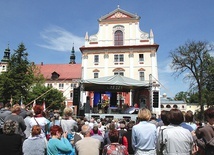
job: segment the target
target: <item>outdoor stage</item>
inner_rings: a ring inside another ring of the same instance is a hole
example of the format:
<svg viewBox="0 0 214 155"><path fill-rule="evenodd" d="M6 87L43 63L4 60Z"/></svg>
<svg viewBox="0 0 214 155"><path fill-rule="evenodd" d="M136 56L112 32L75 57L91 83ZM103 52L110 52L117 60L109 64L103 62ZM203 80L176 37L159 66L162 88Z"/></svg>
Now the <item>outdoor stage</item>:
<svg viewBox="0 0 214 155"><path fill-rule="evenodd" d="M131 107L128 108L124 111L120 112L118 108L114 107L109 107L107 113L99 112L101 113L92 113L92 111L89 112L91 113L85 113L85 117L88 119L92 118L90 117L97 118L104 118L119 119L127 119L131 120L136 121L137 117L137 114L139 110L139 108Z"/></svg>
<svg viewBox="0 0 214 155"><path fill-rule="evenodd" d="M137 114L106 114L92 113L85 113L85 117L90 120L90 118L93 118L91 117L96 118L105 118L120 119L127 119L131 120L136 121L137 117Z"/></svg>
<svg viewBox="0 0 214 155"><path fill-rule="evenodd" d="M124 111L120 111L118 108L114 107L109 107L106 113L104 111L92 110L92 109L87 111L83 109L80 110L80 114L78 116L76 115L77 113L77 107L75 106L70 107L74 109L74 117L79 117L83 117L83 116L89 120L93 117L94 118L103 118L120 119L127 119L131 120L136 121L137 117L137 114L139 110L139 108L131 107L128 108Z"/></svg>

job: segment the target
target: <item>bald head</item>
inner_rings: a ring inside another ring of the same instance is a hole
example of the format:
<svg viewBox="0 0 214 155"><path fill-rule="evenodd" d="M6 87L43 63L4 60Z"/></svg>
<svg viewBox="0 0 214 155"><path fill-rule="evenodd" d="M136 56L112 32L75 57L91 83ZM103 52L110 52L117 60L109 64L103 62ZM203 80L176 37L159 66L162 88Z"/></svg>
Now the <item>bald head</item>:
<svg viewBox="0 0 214 155"><path fill-rule="evenodd" d="M82 134L87 137L88 136L90 136L90 131L91 129L89 125L87 124L86 124L82 126L81 131Z"/></svg>

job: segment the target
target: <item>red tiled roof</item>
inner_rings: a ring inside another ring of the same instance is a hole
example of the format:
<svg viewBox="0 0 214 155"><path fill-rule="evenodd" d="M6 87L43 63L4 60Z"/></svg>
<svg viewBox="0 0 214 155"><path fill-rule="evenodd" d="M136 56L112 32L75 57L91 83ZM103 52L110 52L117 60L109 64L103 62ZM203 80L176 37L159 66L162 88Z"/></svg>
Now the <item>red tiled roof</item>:
<svg viewBox="0 0 214 155"><path fill-rule="evenodd" d="M38 64L40 65L36 65L40 70L41 74L43 74L44 78L47 79L51 79L52 73L55 72L59 74L59 79L81 79L81 64Z"/></svg>

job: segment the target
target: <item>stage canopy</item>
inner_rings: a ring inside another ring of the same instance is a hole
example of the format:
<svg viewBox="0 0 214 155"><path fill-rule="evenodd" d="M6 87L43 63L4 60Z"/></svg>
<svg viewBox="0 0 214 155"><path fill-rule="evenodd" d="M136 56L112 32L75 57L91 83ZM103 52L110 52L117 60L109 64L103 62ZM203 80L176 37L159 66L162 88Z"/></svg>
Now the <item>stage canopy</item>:
<svg viewBox="0 0 214 155"><path fill-rule="evenodd" d="M81 81L81 85L82 85L84 90L87 91L120 91L127 92L131 90L131 89L144 88L149 88L149 82L136 80L134 79L129 78L124 76L118 75L113 75L115 76L110 76L98 78L83 80Z"/></svg>

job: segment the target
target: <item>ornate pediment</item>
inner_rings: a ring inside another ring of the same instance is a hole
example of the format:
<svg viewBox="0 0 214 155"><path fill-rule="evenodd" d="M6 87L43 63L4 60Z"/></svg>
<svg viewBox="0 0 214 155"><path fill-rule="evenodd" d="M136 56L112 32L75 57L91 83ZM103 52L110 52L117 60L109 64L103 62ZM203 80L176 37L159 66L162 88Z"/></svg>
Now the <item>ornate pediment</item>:
<svg viewBox="0 0 214 155"><path fill-rule="evenodd" d="M117 68L113 69L113 72L124 71L125 71L125 69L118 67L120 68Z"/></svg>
<svg viewBox="0 0 214 155"><path fill-rule="evenodd" d="M107 18L107 19L111 19L118 18L116 19L121 18L131 18L131 17L121 12L117 12Z"/></svg>
<svg viewBox="0 0 214 155"><path fill-rule="evenodd" d="M141 68L137 71L145 71L145 69L144 68Z"/></svg>
<svg viewBox="0 0 214 155"><path fill-rule="evenodd" d="M131 19L138 20L141 18L139 16L128 12L119 8L116 9L108 14L100 18L99 21L111 20L118 19L128 19L133 20Z"/></svg>
<svg viewBox="0 0 214 155"><path fill-rule="evenodd" d="M100 72L100 70L96 69L94 69L93 72Z"/></svg>

